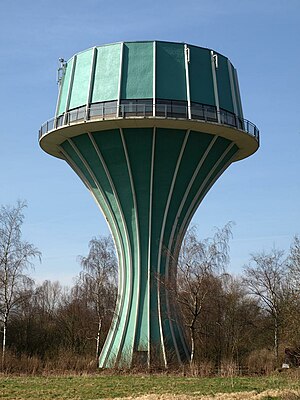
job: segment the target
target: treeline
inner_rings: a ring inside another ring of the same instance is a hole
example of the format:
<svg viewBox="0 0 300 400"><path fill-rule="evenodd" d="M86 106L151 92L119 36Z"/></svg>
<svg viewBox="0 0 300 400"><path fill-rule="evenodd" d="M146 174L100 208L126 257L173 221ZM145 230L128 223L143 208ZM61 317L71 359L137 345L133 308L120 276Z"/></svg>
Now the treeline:
<svg viewBox="0 0 300 400"><path fill-rule="evenodd" d="M229 274L229 246L231 235L231 223L216 231L212 237L200 241L195 226L187 232L178 258L177 283L162 282L179 307L183 325L192 350L191 366L193 371L200 374L207 374L231 370L244 370L251 373L267 373L287 362L291 366L297 366L300 349L300 238L295 236L288 255L277 249L252 255L239 277ZM2 369L11 372L35 372L43 370L73 370L82 371L97 370L97 360L114 314L114 307L117 297L117 261L112 239L108 237L93 238L90 243L88 256L80 257L81 271L72 288L63 287L59 282L46 281L39 285L29 277L28 268L35 258L40 257L40 253L33 245L22 240L21 229L24 218L24 203L19 203L14 207L2 207L0 211L0 310L2 353ZM178 257L174 254L174 263Z"/></svg>
<svg viewBox="0 0 300 400"><path fill-rule="evenodd" d="M176 297L181 309L186 332L189 337L192 351L192 362L194 367L220 371L227 368L240 369L254 373L269 372L287 363L291 367L300 365L300 238L295 236L291 245L289 254L274 248L269 253L263 252L252 254L248 264L243 267L240 276L234 276L228 273L229 257L229 243L231 236L231 223L217 230L213 237L200 241L196 229L192 227L186 234L179 257Z"/></svg>

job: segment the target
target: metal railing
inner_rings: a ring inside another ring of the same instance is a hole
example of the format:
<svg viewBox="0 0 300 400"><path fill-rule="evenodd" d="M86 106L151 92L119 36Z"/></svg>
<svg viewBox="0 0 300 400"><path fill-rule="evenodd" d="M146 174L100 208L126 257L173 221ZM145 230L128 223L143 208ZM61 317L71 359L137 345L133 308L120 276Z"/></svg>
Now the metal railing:
<svg viewBox="0 0 300 400"><path fill-rule="evenodd" d="M110 102L109 104L101 103L91 105L91 107L80 107L53 118L45 122L41 127L39 131L39 138L51 131L61 127L88 121L101 120L106 120L120 118L160 118L167 119L171 118L182 119L189 119L213 123L217 123L236 128L245 132L254 137L259 143L259 131L255 124L245 119L243 119L225 110L218 111L215 107L199 104L189 107L181 105L161 104L122 104L118 106Z"/></svg>

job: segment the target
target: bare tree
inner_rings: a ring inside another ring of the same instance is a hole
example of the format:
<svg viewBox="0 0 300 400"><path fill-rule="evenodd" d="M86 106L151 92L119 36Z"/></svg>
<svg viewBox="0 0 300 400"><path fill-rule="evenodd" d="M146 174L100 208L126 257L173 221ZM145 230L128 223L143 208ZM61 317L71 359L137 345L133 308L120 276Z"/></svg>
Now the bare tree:
<svg viewBox="0 0 300 400"><path fill-rule="evenodd" d="M89 253L86 257L80 256L79 259L83 270L80 275L80 279L87 294L95 309L98 319L97 323L98 325L96 339L96 358L98 358L100 351L100 336L104 317L108 315L113 315L116 300L117 286L117 265L118 265L113 241L110 235L105 237L93 238L89 243Z"/></svg>
<svg viewBox="0 0 300 400"><path fill-rule="evenodd" d="M27 206L24 202L19 202L14 206L2 206L0 209L0 316L3 328L2 353L2 368L4 367L5 361L6 342L8 318L12 310L23 301L28 283L30 283L30 278L24 273L32 264L31 260L36 257L40 258L41 254L34 245L26 241L22 240L21 233L21 229L24 219L23 209Z"/></svg>
<svg viewBox="0 0 300 400"><path fill-rule="evenodd" d="M262 252L262 253L253 254L249 265L244 268L244 282L249 293L258 299L262 308L270 315L273 321L273 329L274 351L276 362L278 359L279 337L279 333L282 317L285 301L287 270L287 264L285 259L283 258L284 252L280 250L274 249L269 253Z"/></svg>
<svg viewBox="0 0 300 400"><path fill-rule="evenodd" d="M41 285L37 286L35 293L35 300L42 312L51 315L55 314L57 310L61 305L63 292L63 288L59 282L57 281L52 282L46 279Z"/></svg>
<svg viewBox="0 0 300 400"><path fill-rule="evenodd" d="M232 235L231 231L232 223L227 223L222 229L218 229L212 238L208 238L201 241L197 237L195 227L190 228L185 235L181 249L178 262L177 290L178 294L178 301L181 306L186 325L190 333L191 347L191 363L194 363L195 353L195 340L196 330L199 329L198 322L209 292L212 288L215 282L215 276L220 272L224 271L229 261L229 240Z"/></svg>

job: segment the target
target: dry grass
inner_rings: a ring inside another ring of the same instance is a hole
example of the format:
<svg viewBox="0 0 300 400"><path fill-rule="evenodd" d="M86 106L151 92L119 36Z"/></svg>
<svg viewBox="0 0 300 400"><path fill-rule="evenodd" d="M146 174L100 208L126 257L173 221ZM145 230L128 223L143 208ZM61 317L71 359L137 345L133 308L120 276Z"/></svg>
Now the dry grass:
<svg viewBox="0 0 300 400"><path fill-rule="evenodd" d="M194 399L209 400L244 400L248 399L255 400L259 399L272 400L278 399L293 400L300 400L300 384L299 380L286 376L276 376L267 378L259 377L240 377L232 379L227 377L219 378L211 378L181 377L170 375L106 375L65 376L0 376L0 399L37 400L63 399L74 400L124 399L155 400L190 400Z"/></svg>
<svg viewBox="0 0 300 400"><path fill-rule="evenodd" d="M253 391L225 393L219 393L212 395L203 395L197 396L197 394L192 396L188 395L172 395L168 394L160 395L146 395L138 397L114 398L113 400L153 400L218 400L262 400L267 399L298 400L300 399L300 391L298 390L284 389L286 390L267 390L260 393Z"/></svg>

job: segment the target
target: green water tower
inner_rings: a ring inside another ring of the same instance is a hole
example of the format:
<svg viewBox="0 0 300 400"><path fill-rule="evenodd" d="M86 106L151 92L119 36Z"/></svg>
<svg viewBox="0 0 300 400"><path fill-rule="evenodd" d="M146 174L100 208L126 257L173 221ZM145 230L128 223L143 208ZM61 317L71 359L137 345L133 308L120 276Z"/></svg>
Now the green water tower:
<svg viewBox="0 0 300 400"><path fill-rule="evenodd" d="M130 366L138 364L167 366L172 363L182 363L189 360L190 353L169 287L174 285L178 255L183 238L192 217L209 189L230 164L254 153L259 148L259 132L255 125L244 119L236 70L226 57L210 49L187 44L158 41L118 43L94 47L76 54L67 62L62 61L59 77L59 94L55 116L41 127L39 141L43 150L66 161L84 182L105 216L115 242L119 261L119 281L118 298L112 324L99 359L99 367Z"/></svg>

